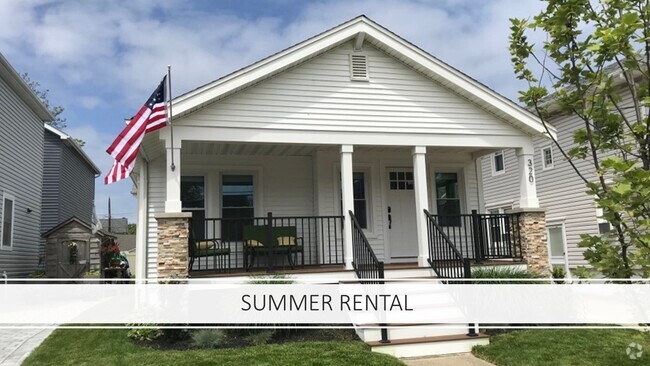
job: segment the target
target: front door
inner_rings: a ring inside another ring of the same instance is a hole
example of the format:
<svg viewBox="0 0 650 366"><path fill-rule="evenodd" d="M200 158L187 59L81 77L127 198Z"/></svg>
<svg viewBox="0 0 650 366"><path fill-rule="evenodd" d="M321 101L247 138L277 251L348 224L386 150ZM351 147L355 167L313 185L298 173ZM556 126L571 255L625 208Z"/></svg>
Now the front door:
<svg viewBox="0 0 650 366"><path fill-rule="evenodd" d="M413 174L412 169L394 168L388 168L388 217L389 247L390 257L392 262L403 262L416 260L418 253L417 239L415 217L415 200Z"/></svg>

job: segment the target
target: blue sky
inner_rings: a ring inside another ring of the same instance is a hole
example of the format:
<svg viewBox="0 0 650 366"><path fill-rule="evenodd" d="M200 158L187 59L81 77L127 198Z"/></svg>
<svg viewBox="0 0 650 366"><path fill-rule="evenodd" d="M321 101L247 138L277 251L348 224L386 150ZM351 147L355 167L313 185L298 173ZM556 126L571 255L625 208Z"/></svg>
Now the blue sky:
<svg viewBox="0 0 650 366"><path fill-rule="evenodd" d="M423 49L514 100L522 85L512 75L507 48L509 17L532 17L543 5L535 0L511 0L351 1L347 0L303 1L286 0L266 1L221 0L111 1L1 0L0 5L0 50L19 73L26 72L50 92L51 103L64 106L68 125L66 132L86 141L86 151L105 174L113 163L105 150L124 125L124 118L133 116L160 81L168 64L172 64L174 96L186 92L357 16L364 14ZM130 192L132 183L128 179L105 187L102 179L97 179L96 201L99 217L107 213L107 198L111 196L114 216L125 216L134 223L136 215L136 203Z"/></svg>

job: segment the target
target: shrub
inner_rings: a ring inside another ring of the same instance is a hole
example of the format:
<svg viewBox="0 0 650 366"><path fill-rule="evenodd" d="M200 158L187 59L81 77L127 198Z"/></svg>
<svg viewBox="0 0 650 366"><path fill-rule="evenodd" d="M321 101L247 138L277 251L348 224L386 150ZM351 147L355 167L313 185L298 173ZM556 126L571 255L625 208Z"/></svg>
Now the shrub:
<svg viewBox="0 0 650 366"><path fill-rule="evenodd" d="M141 341L152 341L157 339L161 337L163 333L160 329L154 328L133 328L128 331L127 336L128 338ZM148 326L145 324L141 324L141 326ZM134 325L140 325L138 324L131 324Z"/></svg>
<svg viewBox="0 0 650 366"><path fill-rule="evenodd" d="M266 344L273 338L276 333L276 329L256 329L246 336L245 335L244 339L247 343L253 346Z"/></svg>
<svg viewBox="0 0 650 366"><path fill-rule="evenodd" d="M517 268L519 267L502 266L504 267L481 267L472 270L472 278L487 279L495 279L495 281L478 281L472 282L478 284L496 284L519 283L540 283L536 281L507 281L507 279L531 279L542 278L538 274L527 269Z"/></svg>
<svg viewBox="0 0 650 366"><path fill-rule="evenodd" d="M251 280L247 283L252 284L293 284L295 281L289 276L285 274L275 274L270 276L264 275L250 275Z"/></svg>
<svg viewBox="0 0 650 366"><path fill-rule="evenodd" d="M226 338L226 333L221 329L199 329L191 332L190 336L193 342L193 345L198 348L216 348L223 344L223 343Z"/></svg>

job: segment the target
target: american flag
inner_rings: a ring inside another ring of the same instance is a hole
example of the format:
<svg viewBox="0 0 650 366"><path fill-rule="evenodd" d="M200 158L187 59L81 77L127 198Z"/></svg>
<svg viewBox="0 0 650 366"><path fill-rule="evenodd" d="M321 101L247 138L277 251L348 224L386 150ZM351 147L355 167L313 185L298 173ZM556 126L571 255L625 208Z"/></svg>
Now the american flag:
<svg viewBox="0 0 650 366"><path fill-rule="evenodd" d="M145 134L159 129L167 125L166 104L165 100L166 80L167 76L165 76L160 84L152 94L148 100L117 137L106 151L115 159L113 166L105 178L105 184L109 184L127 178L131 172L134 166L140 144Z"/></svg>

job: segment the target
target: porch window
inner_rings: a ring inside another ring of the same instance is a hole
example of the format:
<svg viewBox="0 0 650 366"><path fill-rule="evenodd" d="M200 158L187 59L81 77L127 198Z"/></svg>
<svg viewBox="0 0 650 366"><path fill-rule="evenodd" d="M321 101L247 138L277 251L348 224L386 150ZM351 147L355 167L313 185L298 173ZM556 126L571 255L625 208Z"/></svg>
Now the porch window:
<svg viewBox="0 0 650 366"><path fill-rule="evenodd" d="M353 189L354 211L355 216L359 224L362 229L368 229L368 204L366 195L367 189L365 172L353 172ZM342 194L340 191L339 196L341 200L339 201L341 211L343 214Z"/></svg>
<svg viewBox="0 0 650 366"><path fill-rule="evenodd" d="M2 214L1 221L2 225L0 228L1 232L0 239L0 249L11 249L13 245L13 235L14 211L14 202L15 198L10 195L5 193L3 196Z"/></svg>
<svg viewBox="0 0 650 366"><path fill-rule="evenodd" d="M191 230L195 238L205 238L205 229L203 224L205 217L205 184L203 176L181 176L181 190L182 212L192 212L192 225Z"/></svg>
<svg viewBox="0 0 650 366"><path fill-rule="evenodd" d="M436 185L436 195L437 213L439 216L439 222L441 226L460 226L461 219L460 216L461 212L460 208L461 206L459 193L458 174L456 173L436 173L435 177Z"/></svg>
<svg viewBox="0 0 650 366"><path fill-rule="evenodd" d="M503 151L499 151L499 152L494 153L492 161L492 171L493 175L499 175L504 173L505 171L504 155Z"/></svg>
<svg viewBox="0 0 650 366"><path fill-rule="evenodd" d="M243 236L243 226L247 223L240 220L232 220L235 219L249 219L254 217L254 198L253 175L222 175L222 217L223 221L222 230L222 240L241 240Z"/></svg>
<svg viewBox="0 0 650 366"><path fill-rule="evenodd" d="M367 229L368 225L367 214L367 208L366 189L365 174L362 172L354 172L353 175L353 185L354 207L355 216L357 219L362 229Z"/></svg>

